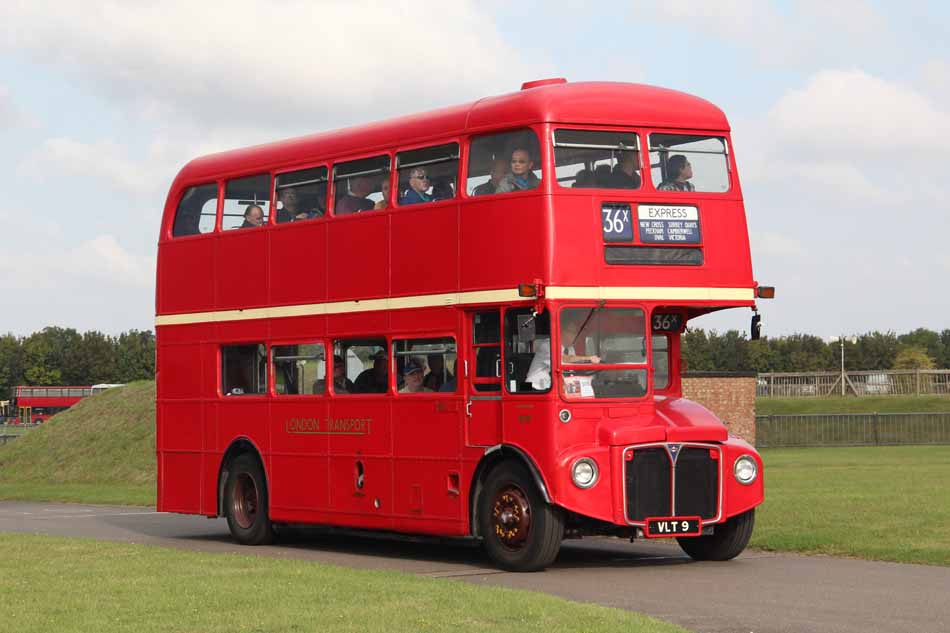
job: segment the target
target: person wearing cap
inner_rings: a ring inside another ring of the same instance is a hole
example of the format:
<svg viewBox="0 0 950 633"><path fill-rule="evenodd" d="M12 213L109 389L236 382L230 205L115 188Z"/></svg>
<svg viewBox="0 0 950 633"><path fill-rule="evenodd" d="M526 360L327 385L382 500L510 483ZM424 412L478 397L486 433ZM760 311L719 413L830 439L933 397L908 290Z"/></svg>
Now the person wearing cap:
<svg viewBox="0 0 950 633"><path fill-rule="evenodd" d="M404 386L399 389L399 393L409 393L432 392L432 390L423 386L423 369L422 365L412 358L405 361L403 373Z"/></svg>
<svg viewBox="0 0 950 633"><path fill-rule="evenodd" d="M385 351L380 350L371 357L374 362L373 367L364 371L359 375L354 383L355 393L386 393L388 388L388 363Z"/></svg>

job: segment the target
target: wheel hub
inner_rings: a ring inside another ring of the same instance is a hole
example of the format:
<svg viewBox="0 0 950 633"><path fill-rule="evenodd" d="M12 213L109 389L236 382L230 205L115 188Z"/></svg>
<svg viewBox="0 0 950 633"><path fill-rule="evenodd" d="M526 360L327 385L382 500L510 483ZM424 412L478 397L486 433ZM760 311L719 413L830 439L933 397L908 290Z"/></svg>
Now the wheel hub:
<svg viewBox="0 0 950 633"><path fill-rule="evenodd" d="M236 478L231 497L232 501L232 516L242 529L249 529L254 523L257 515L259 504L258 490L252 477L245 473L241 473Z"/></svg>
<svg viewBox="0 0 950 633"><path fill-rule="evenodd" d="M496 495L492 508L492 520L494 532L502 545L509 549L516 550L524 547L529 534L531 523L531 515L530 504L524 492L516 486L511 485L503 489Z"/></svg>

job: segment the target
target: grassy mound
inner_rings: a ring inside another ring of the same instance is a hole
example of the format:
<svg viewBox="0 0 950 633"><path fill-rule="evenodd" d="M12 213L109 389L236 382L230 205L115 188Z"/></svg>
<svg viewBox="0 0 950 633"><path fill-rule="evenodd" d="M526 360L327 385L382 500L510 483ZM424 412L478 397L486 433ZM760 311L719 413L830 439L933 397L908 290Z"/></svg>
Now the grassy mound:
<svg viewBox="0 0 950 633"><path fill-rule="evenodd" d="M55 416L48 422L0 448L0 498L105 503L154 504L155 493L155 382L141 381L119 388L115 388L84 399L69 409Z"/></svg>
<svg viewBox="0 0 950 633"><path fill-rule="evenodd" d="M850 413L854 414L869 413L945 412L950 411L950 396L881 396L845 397L834 396L817 398L756 398L756 415L827 414Z"/></svg>

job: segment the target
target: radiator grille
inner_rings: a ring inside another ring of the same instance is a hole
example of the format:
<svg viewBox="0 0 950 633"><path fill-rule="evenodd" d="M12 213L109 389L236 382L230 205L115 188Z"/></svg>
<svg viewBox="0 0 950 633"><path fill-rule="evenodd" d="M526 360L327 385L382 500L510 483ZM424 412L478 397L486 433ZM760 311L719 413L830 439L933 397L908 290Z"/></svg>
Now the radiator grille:
<svg viewBox="0 0 950 633"><path fill-rule="evenodd" d="M680 516L699 516L706 520L715 519L718 513L719 465L709 447L681 446L675 467L666 446L652 446L642 448L632 447L632 459L626 460L624 473L626 514L628 521L639 522L651 517ZM675 510L672 506L675 486Z"/></svg>
<svg viewBox="0 0 950 633"><path fill-rule="evenodd" d="M626 494L627 515L629 520L640 521L648 517L670 516L672 475L669 456L665 448L656 447L634 450L632 460L625 462Z"/></svg>
<svg viewBox="0 0 950 633"><path fill-rule="evenodd" d="M711 458L710 449L695 447L683 447L676 461L675 489L676 516L699 516L705 519L713 519L717 514L718 481L718 461Z"/></svg>

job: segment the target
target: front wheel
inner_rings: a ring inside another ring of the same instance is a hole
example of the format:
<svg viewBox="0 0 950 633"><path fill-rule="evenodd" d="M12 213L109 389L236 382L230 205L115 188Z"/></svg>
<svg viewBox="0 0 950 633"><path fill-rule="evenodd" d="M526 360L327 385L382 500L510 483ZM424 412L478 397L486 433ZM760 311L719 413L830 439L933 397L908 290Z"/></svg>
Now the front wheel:
<svg viewBox="0 0 950 633"><path fill-rule="evenodd" d="M692 559L703 561L722 561L729 560L739 555L745 548L750 540L754 525L754 508L730 518L725 523L717 525L712 535L697 537L683 537L677 539L680 546Z"/></svg>
<svg viewBox="0 0 950 633"><path fill-rule="evenodd" d="M488 555L501 568L512 571L539 571L552 563L558 554L563 534L563 517L559 509L545 502L527 469L521 464L513 462L503 462L492 470L486 480L478 501L478 515L479 531Z"/></svg>
<svg viewBox="0 0 950 633"><path fill-rule="evenodd" d="M245 453L237 457L230 466L225 487L225 512L230 532L236 541L245 545L258 545L267 544L273 541L274 531L268 515L268 498L266 484L262 467L253 455Z"/></svg>

